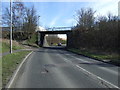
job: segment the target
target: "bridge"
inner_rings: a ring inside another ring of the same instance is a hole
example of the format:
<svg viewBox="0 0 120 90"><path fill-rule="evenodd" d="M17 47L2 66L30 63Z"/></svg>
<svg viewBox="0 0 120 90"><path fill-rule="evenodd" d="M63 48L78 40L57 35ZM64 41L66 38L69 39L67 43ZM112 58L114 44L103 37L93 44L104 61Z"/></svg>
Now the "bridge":
<svg viewBox="0 0 120 90"><path fill-rule="evenodd" d="M45 29L48 31L37 31L39 34L39 39L40 37L39 41L40 39L39 44L42 48L43 47L44 39L45 35L48 34L66 34L67 36L67 46L69 46L70 38L69 37L72 31L71 28L73 27L52 27L54 28L49 28Z"/></svg>

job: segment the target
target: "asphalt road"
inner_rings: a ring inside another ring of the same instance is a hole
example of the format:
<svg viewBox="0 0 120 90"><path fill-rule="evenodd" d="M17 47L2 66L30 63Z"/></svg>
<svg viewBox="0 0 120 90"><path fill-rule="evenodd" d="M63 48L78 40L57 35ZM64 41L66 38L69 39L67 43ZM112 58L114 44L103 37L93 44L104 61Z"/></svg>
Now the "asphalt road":
<svg viewBox="0 0 120 90"><path fill-rule="evenodd" d="M19 73L15 79L13 84L12 87L13 88L107 88L110 86L108 85L114 86L118 86L118 75L119 77L118 71L118 67L113 65L108 64L81 56L61 49L55 48L41 48L41 49L34 51L29 57L23 65Z"/></svg>

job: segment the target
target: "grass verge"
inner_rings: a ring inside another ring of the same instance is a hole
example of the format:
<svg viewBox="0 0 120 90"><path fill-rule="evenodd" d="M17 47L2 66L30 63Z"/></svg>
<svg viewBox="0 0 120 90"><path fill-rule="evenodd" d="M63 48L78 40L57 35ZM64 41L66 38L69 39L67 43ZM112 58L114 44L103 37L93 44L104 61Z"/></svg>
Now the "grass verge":
<svg viewBox="0 0 120 90"><path fill-rule="evenodd" d="M0 90L2 89L2 59L0 57Z"/></svg>
<svg viewBox="0 0 120 90"><path fill-rule="evenodd" d="M10 41L7 39L0 39L0 44L1 42L0 46L0 50L1 52L0 53L9 52L10 50ZM13 40L12 43L12 49L14 50L23 49L24 47L17 42L18 41Z"/></svg>
<svg viewBox="0 0 120 90"><path fill-rule="evenodd" d="M7 52L9 52L10 48L10 45L4 42L2 44L2 53ZM14 45L14 43L12 49L15 50L21 49L23 48L19 45Z"/></svg>
<svg viewBox="0 0 120 90"><path fill-rule="evenodd" d="M73 49L66 49L69 51L82 55L95 59L102 61L104 61L115 65L120 66L120 58L119 54L115 53L110 54L106 53L102 54L104 53L98 53L92 52L88 50L83 50L75 49L71 48Z"/></svg>
<svg viewBox="0 0 120 90"><path fill-rule="evenodd" d="M27 40L22 44L27 45L31 47L38 48L40 47L37 45L37 34L36 33L32 35L30 39Z"/></svg>
<svg viewBox="0 0 120 90"><path fill-rule="evenodd" d="M20 51L22 52L18 52L7 55L2 57L2 85L4 88L6 84L7 84L11 77L13 73L16 68L21 62L23 59L24 57L25 59L25 56L29 53L31 52L29 51Z"/></svg>

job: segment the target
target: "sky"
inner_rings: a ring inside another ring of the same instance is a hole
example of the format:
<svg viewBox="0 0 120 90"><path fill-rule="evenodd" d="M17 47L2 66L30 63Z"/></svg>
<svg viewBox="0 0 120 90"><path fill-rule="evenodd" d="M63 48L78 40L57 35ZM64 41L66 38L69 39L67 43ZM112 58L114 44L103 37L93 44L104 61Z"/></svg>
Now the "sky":
<svg viewBox="0 0 120 90"><path fill-rule="evenodd" d="M119 0L118 7L118 16L120 20L120 2Z"/></svg>
<svg viewBox="0 0 120 90"><path fill-rule="evenodd" d="M41 16L40 19L39 24L43 26L44 27L60 27L58 26L65 27L70 27L76 25L77 21L76 23L76 18L75 16L77 15L77 11L81 9L82 8L89 8L89 7L96 11L95 16L100 15L106 15L110 12L114 15L118 15L118 1L120 0L110 0L108 1L106 0L102 2L98 0L97 2L38 2L26 3L26 5L34 5L37 11L37 14Z"/></svg>
<svg viewBox="0 0 120 90"><path fill-rule="evenodd" d="M78 14L76 12L82 8L87 8L89 7L96 11L95 16L105 15L105 16L110 12L114 15L118 15L118 4L119 0L73 0L75 1L71 0L57 0L59 1L51 0L22 0L22 2L26 5L24 6L30 7L34 5L35 8L37 12L37 16L38 15L40 16L39 21L39 25L45 28L48 27L48 28L53 27L70 27L75 26L77 22L76 21L76 17L74 17ZM2 13L4 13L4 9L5 7L9 7L9 0L5 0L3 1L5 2L2 2ZM5 1L8 2L6 4Z"/></svg>

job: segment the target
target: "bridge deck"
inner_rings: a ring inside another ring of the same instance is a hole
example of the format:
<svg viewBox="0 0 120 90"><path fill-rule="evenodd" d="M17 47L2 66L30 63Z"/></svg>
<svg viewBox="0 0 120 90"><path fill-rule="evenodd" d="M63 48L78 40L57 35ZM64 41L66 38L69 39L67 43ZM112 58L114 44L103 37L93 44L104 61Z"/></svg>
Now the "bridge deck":
<svg viewBox="0 0 120 90"><path fill-rule="evenodd" d="M66 34L73 31L69 30L62 30L60 31L38 31L39 33L50 34Z"/></svg>

